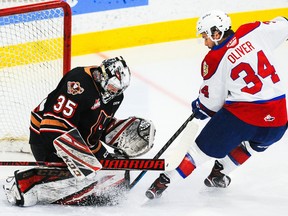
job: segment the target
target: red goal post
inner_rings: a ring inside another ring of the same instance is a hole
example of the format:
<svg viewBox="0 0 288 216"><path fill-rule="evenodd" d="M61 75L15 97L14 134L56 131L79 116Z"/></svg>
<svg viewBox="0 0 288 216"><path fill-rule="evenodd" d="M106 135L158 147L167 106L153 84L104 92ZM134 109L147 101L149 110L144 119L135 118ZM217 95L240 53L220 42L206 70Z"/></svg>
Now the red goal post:
<svg viewBox="0 0 288 216"><path fill-rule="evenodd" d="M0 9L0 151L26 151L30 149L28 144L30 120L30 112L35 107L47 96L50 91L54 89L63 75L70 70L71 64L71 9L68 3L58 0L54 0L14 7Z"/></svg>

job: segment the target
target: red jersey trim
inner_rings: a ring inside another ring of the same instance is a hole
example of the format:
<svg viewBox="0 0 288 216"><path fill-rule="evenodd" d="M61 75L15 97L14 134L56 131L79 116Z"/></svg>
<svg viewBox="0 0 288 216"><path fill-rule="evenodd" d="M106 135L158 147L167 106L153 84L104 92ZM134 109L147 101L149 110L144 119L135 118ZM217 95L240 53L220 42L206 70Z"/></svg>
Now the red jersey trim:
<svg viewBox="0 0 288 216"><path fill-rule="evenodd" d="M225 108L234 115L241 120L247 123L255 126L266 127L276 127L283 126L287 124L287 117L286 98L281 98L283 99L268 101L263 103L243 102L237 102L229 104L225 104L223 107Z"/></svg>

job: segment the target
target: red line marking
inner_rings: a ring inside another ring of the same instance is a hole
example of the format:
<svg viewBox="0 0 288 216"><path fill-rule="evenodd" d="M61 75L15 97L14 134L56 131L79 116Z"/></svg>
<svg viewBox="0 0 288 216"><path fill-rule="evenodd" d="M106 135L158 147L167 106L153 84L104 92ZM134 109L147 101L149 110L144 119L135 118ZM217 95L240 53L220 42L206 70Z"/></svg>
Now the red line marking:
<svg viewBox="0 0 288 216"><path fill-rule="evenodd" d="M134 76L145 83L149 86L156 90L156 91L160 92L165 95L167 96L181 105L187 107L185 108L189 107L190 109L190 103L184 100L166 89L160 86L154 82L146 78L139 73L136 72L131 70L131 73L133 73L133 77ZM99 56L104 59L110 58L110 57L105 55L102 53L95 53Z"/></svg>

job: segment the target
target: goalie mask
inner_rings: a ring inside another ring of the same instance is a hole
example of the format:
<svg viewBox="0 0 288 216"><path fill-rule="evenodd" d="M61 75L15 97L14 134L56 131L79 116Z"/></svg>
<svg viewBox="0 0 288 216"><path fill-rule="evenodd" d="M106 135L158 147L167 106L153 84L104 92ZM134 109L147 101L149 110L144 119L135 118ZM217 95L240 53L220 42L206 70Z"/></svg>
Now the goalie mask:
<svg viewBox="0 0 288 216"><path fill-rule="evenodd" d="M95 81L99 83L101 87L101 94L103 103L107 104L109 101L119 95L129 86L130 82L130 78L131 74L129 69L124 59L120 56L121 57L110 58L112 59L107 59L103 61L99 68L101 70L97 70L95 75L94 76Z"/></svg>

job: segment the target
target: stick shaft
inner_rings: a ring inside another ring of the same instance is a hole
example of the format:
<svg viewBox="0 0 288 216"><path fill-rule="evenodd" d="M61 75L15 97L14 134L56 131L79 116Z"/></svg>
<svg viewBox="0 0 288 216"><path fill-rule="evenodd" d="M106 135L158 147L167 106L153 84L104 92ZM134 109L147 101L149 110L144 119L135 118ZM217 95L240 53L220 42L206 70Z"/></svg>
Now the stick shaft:
<svg viewBox="0 0 288 216"><path fill-rule="evenodd" d="M157 170L157 171L161 170L165 170L165 160L163 159L113 159L109 160L107 159L104 159L99 161L103 165L102 170ZM38 166L59 167L67 167L67 165L63 162L46 162L40 161L36 162L30 161L0 161L0 166Z"/></svg>
<svg viewBox="0 0 288 216"><path fill-rule="evenodd" d="M159 159L159 158L167 149L173 142L181 133L186 127L189 122L194 118L194 114L192 113L187 119L173 135L159 151L154 157L153 159ZM142 177L146 174L147 170L143 170L134 180L129 186L130 190L131 189L139 182Z"/></svg>

